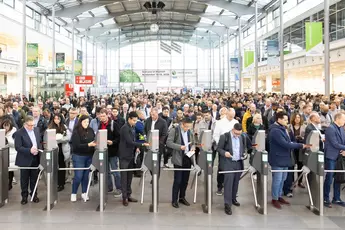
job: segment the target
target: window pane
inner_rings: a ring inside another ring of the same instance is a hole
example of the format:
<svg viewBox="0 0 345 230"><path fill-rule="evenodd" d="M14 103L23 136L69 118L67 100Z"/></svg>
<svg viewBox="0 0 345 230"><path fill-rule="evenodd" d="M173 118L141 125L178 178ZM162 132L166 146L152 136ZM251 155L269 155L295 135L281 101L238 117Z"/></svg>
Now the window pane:
<svg viewBox="0 0 345 230"><path fill-rule="evenodd" d="M343 0L337 3L337 9L340 10L345 8L345 1Z"/></svg>
<svg viewBox="0 0 345 230"><path fill-rule="evenodd" d="M335 13L331 15L330 16L330 32L335 32L336 30L336 14Z"/></svg>
<svg viewBox="0 0 345 230"><path fill-rule="evenodd" d="M9 6L13 8L14 8L15 4L14 5L14 0L3 0L3 4L4 3Z"/></svg>

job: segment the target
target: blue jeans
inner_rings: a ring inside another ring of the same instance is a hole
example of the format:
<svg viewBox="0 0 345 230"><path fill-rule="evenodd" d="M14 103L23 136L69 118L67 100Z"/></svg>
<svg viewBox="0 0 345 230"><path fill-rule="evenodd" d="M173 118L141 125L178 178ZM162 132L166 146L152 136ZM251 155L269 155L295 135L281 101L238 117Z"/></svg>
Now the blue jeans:
<svg viewBox="0 0 345 230"><path fill-rule="evenodd" d="M272 198L273 200L277 200L281 197L283 196L283 186L285 181L287 177L287 172L272 172ZM272 170L288 170L288 167L272 167Z"/></svg>
<svg viewBox="0 0 345 230"><path fill-rule="evenodd" d="M109 160L109 166L108 181L108 189L111 190L113 189L113 185L111 175L113 175L115 180L115 185L116 189L121 190L121 179L120 172L110 172L110 169L114 170L118 169L118 157L114 156L116 157L110 157Z"/></svg>
<svg viewBox="0 0 345 230"><path fill-rule="evenodd" d="M328 202L330 201L329 196L330 192L330 188L333 181L334 173L332 172L328 172L330 173L326 173L326 176L324 184L324 201ZM333 193L334 191L333 200L336 201L340 201L340 184L338 183L333 183ZM325 170L335 170L336 168L336 160L327 159L326 157L325 162Z"/></svg>
<svg viewBox="0 0 345 230"><path fill-rule="evenodd" d="M78 188L81 183L82 189L82 193L86 193L87 191L88 182L89 178L89 170L76 170L74 174L74 177L72 187L72 194L77 194ZM92 156L81 156L76 154L72 154L72 159L74 168L86 168L90 166L92 162Z"/></svg>

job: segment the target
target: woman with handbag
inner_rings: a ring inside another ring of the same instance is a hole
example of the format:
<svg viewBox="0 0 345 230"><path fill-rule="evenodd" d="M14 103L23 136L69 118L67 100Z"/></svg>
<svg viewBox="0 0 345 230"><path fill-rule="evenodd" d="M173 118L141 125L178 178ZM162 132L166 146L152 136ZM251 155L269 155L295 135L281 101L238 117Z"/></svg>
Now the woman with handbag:
<svg viewBox="0 0 345 230"><path fill-rule="evenodd" d="M55 129L56 131L56 139L58 146L59 151L58 154L58 162L59 168L66 168L65 158L70 154L68 148L65 147L68 146L69 148L69 138L67 135L67 129L66 125L62 122L63 117L59 114L54 114L48 126L48 129ZM66 177L66 172L59 169L58 174L58 190L59 192L63 190L64 190L64 188ZM67 159L69 158L68 156Z"/></svg>

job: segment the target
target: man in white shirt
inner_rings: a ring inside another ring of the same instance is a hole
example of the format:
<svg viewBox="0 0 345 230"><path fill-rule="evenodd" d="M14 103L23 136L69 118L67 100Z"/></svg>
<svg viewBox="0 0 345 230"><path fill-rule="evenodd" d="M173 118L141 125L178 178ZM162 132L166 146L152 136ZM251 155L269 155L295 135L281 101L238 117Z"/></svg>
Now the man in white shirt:
<svg viewBox="0 0 345 230"><path fill-rule="evenodd" d="M234 108L229 108L231 109L228 109L225 117L221 118L222 119L216 122L213 134L213 141L214 141L217 146L221 135L232 130L234 126L234 125L239 122L235 119L234 120L235 114L236 114ZM223 195L222 189L223 191L224 178L224 174L219 174L219 171L221 171L220 167L218 164L217 181L217 193L216 193L219 197Z"/></svg>

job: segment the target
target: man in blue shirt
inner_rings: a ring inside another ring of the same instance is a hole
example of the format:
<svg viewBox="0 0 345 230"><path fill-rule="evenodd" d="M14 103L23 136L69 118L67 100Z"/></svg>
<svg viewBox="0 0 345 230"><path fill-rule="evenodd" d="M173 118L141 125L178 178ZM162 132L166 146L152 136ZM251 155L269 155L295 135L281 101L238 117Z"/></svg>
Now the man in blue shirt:
<svg viewBox="0 0 345 230"><path fill-rule="evenodd" d="M220 136L217 150L220 156L219 160L220 168L225 171L243 170L243 162L242 158L245 151L245 143L243 137L241 136L242 132L242 124L236 123L231 131L224 134ZM231 208L232 204L236 206L240 206L240 203L236 200L241 173L242 172L236 173L229 173L224 175L224 195L225 213L228 215L232 215L232 210Z"/></svg>

